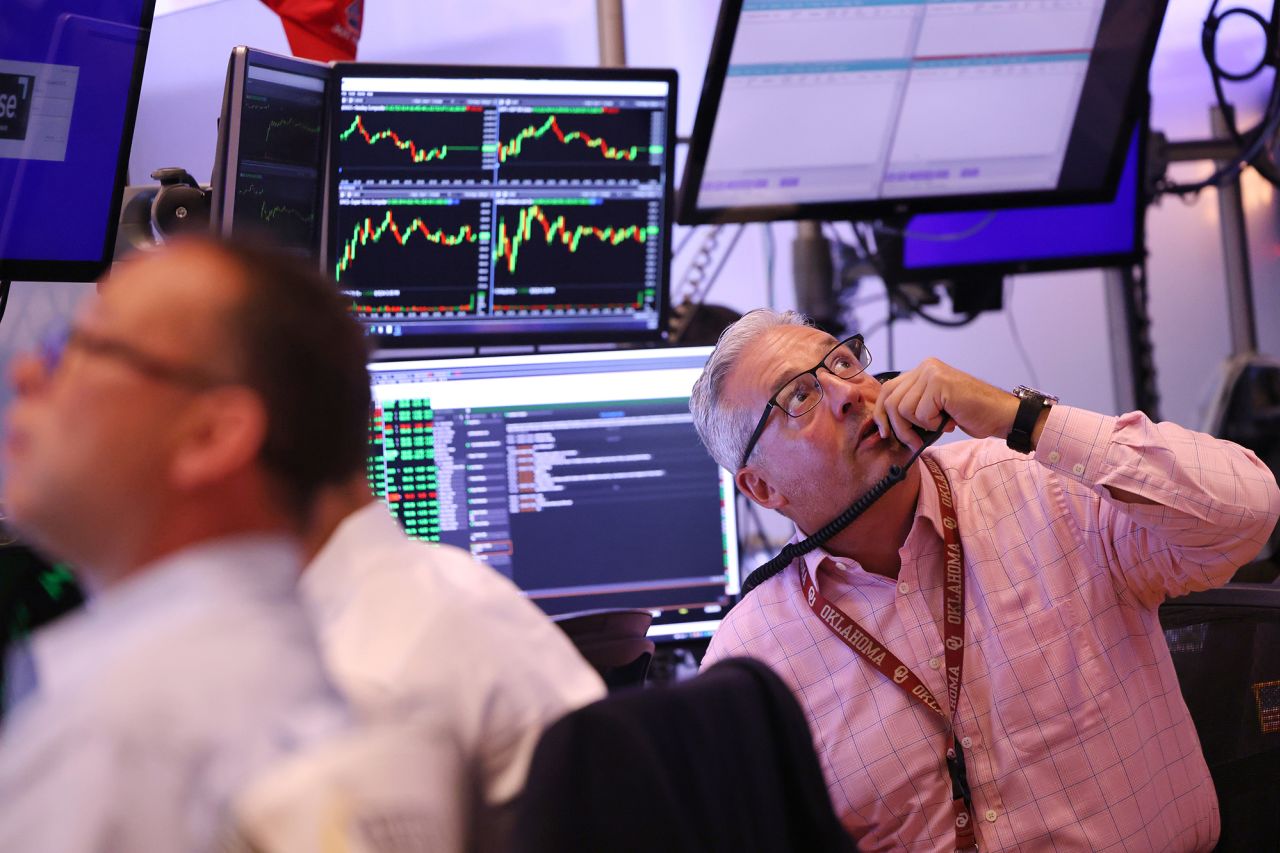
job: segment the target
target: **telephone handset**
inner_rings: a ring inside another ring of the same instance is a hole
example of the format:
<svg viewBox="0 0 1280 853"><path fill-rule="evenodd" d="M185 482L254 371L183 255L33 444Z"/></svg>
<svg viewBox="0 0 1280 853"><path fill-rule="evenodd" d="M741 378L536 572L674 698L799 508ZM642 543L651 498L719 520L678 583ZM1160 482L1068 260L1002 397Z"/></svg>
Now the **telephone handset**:
<svg viewBox="0 0 1280 853"><path fill-rule="evenodd" d="M923 450L937 441L943 434L950 417L943 411L939 427L932 431L913 425L913 429L924 443L916 450L904 465L891 465L888 473L836 518L804 540L786 545L781 552L752 572L743 583L740 595L740 601L757 586L780 572L796 558L813 550L847 527L863 513L890 488L905 479L906 473L919 457ZM875 374L877 381L883 383L899 375L897 371Z"/></svg>

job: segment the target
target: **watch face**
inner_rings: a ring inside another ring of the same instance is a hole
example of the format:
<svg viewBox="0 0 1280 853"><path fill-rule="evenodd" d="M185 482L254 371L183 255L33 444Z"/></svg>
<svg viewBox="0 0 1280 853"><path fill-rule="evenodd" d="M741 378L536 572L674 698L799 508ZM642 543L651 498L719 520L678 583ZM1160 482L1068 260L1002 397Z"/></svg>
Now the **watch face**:
<svg viewBox="0 0 1280 853"><path fill-rule="evenodd" d="M1052 405L1058 402L1058 397L1027 386L1020 385L1012 391L1018 398L1023 399L1037 397L1043 400L1045 405Z"/></svg>

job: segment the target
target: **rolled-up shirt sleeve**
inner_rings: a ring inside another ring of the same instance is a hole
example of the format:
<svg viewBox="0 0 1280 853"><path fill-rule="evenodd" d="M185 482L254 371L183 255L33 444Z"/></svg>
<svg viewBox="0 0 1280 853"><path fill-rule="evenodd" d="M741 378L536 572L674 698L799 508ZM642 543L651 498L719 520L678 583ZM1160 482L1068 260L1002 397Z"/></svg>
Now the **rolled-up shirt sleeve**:
<svg viewBox="0 0 1280 853"><path fill-rule="evenodd" d="M1257 556L1276 524L1280 501L1275 475L1252 452L1236 444L1168 423L1154 423L1139 411L1113 418L1064 405L1052 408L1035 451L1037 460L1063 477L1065 500L1083 532L1101 534L1084 538L1098 559L1108 567L1121 592L1134 596L1146 606L1156 606L1165 598L1217 586L1229 580L1237 568ZM1149 500L1151 504L1131 502L1113 493L1113 489Z"/></svg>

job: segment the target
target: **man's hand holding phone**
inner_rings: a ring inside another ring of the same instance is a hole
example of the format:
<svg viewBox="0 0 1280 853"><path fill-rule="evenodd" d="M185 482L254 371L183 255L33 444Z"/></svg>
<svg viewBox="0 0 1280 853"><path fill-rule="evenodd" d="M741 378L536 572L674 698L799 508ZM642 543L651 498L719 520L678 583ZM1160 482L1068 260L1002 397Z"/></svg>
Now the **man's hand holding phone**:
<svg viewBox="0 0 1280 853"><path fill-rule="evenodd" d="M1003 439L1009 434L1020 402L1013 394L956 369L935 358L928 358L915 367L884 383L871 415L882 437L894 434L914 450L923 443L916 429L951 431L957 427L973 438L997 437ZM943 412L951 419L943 423Z"/></svg>

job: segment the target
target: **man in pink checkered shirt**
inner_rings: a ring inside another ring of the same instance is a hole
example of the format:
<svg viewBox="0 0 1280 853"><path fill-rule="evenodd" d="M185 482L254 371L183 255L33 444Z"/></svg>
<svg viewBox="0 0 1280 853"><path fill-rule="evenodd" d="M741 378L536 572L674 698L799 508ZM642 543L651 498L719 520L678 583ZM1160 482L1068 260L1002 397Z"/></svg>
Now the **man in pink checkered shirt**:
<svg viewBox="0 0 1280 853"><path fill-rule="evenodd" d="M1275 476L1251 453L1233 444L1133 413L1114 418L1059 404L1030 392L1018 397L932 359L881 386L865 369L870 360L860 339L839 343L794 315L758 310L726 331L695 389L691 406L702 441L750 499L793 520L802 539L830 521L922 443L910 427L937 428L942 414L974 439L927 450L949 481L964 556L964 665L957 709L949 708L944 650L944 523L939 489L919 464L849 527L762 584L731 611L712 641L704 663L744 654L764 660L792 687L809 720L834 807L863 850L955 851L957 818L944 753L954 740L963 746L978 846L983 850L1209 850L1220 831L1215 792L1158 623L1157 607L1166 598L1220 585L1261 549L1280 512ZM819 591L920 678L955 726L923 705L856 653L811 609L801 586L801 562Z"/></svg>

